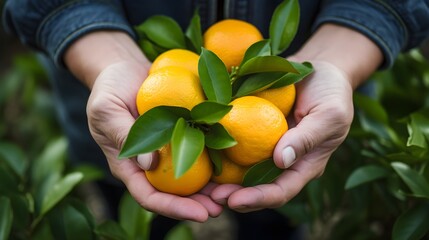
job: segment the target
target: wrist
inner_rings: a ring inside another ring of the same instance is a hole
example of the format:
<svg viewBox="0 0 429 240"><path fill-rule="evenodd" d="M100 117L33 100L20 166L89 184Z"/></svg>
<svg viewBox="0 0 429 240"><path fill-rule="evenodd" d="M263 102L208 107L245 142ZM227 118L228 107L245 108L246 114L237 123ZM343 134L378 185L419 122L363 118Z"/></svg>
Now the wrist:
<svg viewBox="0 0 429 240"><path fill-rule="evenodd" d="M139 65L146 68L150 65L150 63L143 54L135 42L128 34L117 31L99 31L97 32L89 33L72 44L65 53L64 57L64 61L69 70L81 81L89 88L91 89L98 75L109 66L120 63L126 62Z"/></svg>
<svg viewBox="0 0 429 240"><path fill-rule="evenodd" d="M308 41L292 58L298 61L311 61L326 62L331 64L343 72L347 77L353 89L357 87L369 77L379 67L383 60L382 52L375 43L360 33L349 28L332 24L324 24L318 29Z"/></svg>

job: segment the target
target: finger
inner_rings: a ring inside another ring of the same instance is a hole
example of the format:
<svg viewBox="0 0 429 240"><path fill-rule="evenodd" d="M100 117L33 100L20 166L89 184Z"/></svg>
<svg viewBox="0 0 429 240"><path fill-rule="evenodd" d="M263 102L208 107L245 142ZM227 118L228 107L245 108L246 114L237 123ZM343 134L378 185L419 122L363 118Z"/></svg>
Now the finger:
<svg viewBox="0 0 429 240"><path fill-rule="evenodd" d="M206 208L208 212L211 217L216 217L220 215L223 209L222 205L221 205L217 203L212 199L210 197L211 192L217 187L217 184L213 183L214 182L209 182L203 189L199 191L199 193L190 196L190 197L201 204Z"/></svg>
<svg viewBox="0 0 429 240"><path fill-rule="evenodd" d="M206 208L200 203L190 198L185 197L181 197L174 195L157 191L147 180L143 171L138 171L122 180L132 196L141 206L150 211L172 218L180 220L189 220L199 222L205 222L208 218L209 214Z"/></svg>
<svg viewBox="0 0 429 240"><path fill-rule="evenodd" d="M234 184L221 184L223 185L218 185L212 192L210 196L215 202L222 205L226 205L228 203L228 199L230 196L232 194L242 188L241 186Z"/></svg>
<svg viewBox="0 0 429 240"><path fill-rule="evenodd" d="M155 169L158 165L158 154L155 152L151 152L153 153L147 153L138 155L136 159L137 163L141 169L146 170L151 170Z"/></svg>

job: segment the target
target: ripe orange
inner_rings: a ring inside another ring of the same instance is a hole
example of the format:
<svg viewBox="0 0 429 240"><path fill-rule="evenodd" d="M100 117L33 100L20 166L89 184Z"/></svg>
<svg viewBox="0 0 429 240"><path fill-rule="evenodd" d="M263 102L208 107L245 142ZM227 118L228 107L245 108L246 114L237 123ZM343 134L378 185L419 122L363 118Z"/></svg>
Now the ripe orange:
<svg viewBox="0 0 429 240"><path fill-rule="evenodd" d="M213 51L224 63L228 71L231 71L231 66L239 66L247 49L254 43L263 39L263 37L259 30L253 25L244 21L233 19L225 19L214 24L206 30L203 36L203 46L207 49Z"/></svg>
<svg viewBox="0 0 429 240"><path fill-rule="evenodd" d="M235 146L224 150L228 158L240 165L245 166L249 166L271 157L275 146L282 135L287 131L288 127L286 120L282 112L272 103L262 98L254 96L245 96L231 101L232 110L219 121L237 142Z"/></svg>
<svg viewBox="0 0 429 240"><path fill-rule="evenodd" d="M148 76L139 89L136 99L136 103L139 114L142 114L154 107L163 105L184 107L185 108L190 109L205 100L205 96L198 77L190 71L182 67L168 66L154 72Z"/></svg>
<svg viewBox="0 0 429 240"><path fill-rule="evenodd" d="M190 195L199 191L207 184L211 177L212 173L212 166L207 152L205 149L200 156L186 173L177 179L175 178L172 160L170 143L159 150L159 163L155 170L145 171L146 176L151 185L160 191L183 196Z"/></svg>
<svg viewBox="0 0 429 240"><path fill-rule="evenodd" d="M279 108L284 115L284 116L288 116L293 106L295 101L296 93L295 85L291 84L283 87L276 88L263 90L252 95L263 98L271 102Z"/></svg>
<svg viewBox="0 0 429 240"><path fill-rule="evenodd" d="M150 74L162 68L169 66L174 66L183 67L189 70L197 76L198 76L198 66L199 56L195 53L191 51L183 49L171 49L159 55L154 61L149 71L149 75Z"/></svg>
<svg viewBox="0 0 429 240"><path fill-rule="evenodd" d="M221 158L222 170L220 175L213 175L212 177L212 181L216 183L223 184L237 184L241 185L243 181L244 176L248 168L237 164L232 161L225 156L224 155L222 159Z"/></svg>

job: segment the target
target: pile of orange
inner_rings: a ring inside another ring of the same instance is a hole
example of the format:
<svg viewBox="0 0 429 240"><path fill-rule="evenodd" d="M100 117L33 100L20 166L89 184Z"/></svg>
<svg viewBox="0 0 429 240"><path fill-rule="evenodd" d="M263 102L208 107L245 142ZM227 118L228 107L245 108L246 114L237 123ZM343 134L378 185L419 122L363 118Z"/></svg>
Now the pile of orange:
<svg viewBox="0 0 429 240"><path fill-rule="evenodd" d="M176 179L174 175L170 148L169 144L159 150L159 164L154 170L146 171L146 175L150 183L158 190L179 195L187 195L197 192L211 180L218 183L226 183L241 184L245 173L253 165L271 157L275 146L280 138L288 129L286 118L294 104L295 96L295 88L293 84L285 87L264 90L250 96L239 97L231 101L232 109L219 122L238 143L234 146L221 151L222 172L215 176L210 158L205 149L186 174ZM162 105L177 106L189 109L206 100L206 97L199 81L198 70L198 63L199 57L196 53L182 49L172 49L161 54L154 60L147 79L143 82L136 98L137 107L140 114L143 114L151 108ZM217 55L229 70L240 65L246 50L254 43L263 39L262 35L256 27L246 22L240 20L228 19L219 22L211 26L203 35L203 46Z"/></svg>

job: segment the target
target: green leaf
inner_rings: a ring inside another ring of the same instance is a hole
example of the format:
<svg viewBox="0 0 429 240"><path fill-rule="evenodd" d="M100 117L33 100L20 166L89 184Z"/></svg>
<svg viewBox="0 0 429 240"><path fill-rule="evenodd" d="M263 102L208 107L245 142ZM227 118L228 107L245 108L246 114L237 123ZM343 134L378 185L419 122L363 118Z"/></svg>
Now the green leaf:
<svg viewBox="0 0 429 240"><path fill-rule="evenodd" d="M79 172L83 174L83 178L81 181L81 183L94 181L103 179L105 176L105 172L101 169L99 167L88 164L80 164L74 168L73 169L74 172Z"/></svg>
<svg viewBox="0 0 429 240"><path fill-rule="evenodd" d="M405 183L411 190L415 196L419 197L423 197L429 199L429 184L427 180L420 174L416 171L412 169L407 165L403 163L399 162L394 162L390 164L393 168Z"/></svg>
<svg viewBox="0 0 429 240"><path fill-rule="evenodd" d="M379 166L373 165L367 165L358 168L354 170L350 176L348 178L345 185L345 189L350 189L360 185L363 184L379 179L387 177L390 173L386 169Z"/></svg>
<svg viewBox="0 0 429 240"><path fill-rule="evenodd" d="M175 124L180 117L189 118L189 112L186 108L167 106L159 106L149 110L138 118L130 129L128 136L119 155L119 159L128 158L143 153L148 153L156 150L168 143L171 138Z"/></svg>
<svg viewBox="0 0 429 240"><path fill-rule="evenodd" d="M232 106L210 101L205 101L195 106L191 111L191 116L193 120L199 123L213 124L216 123L221 119L232 109Z"/></svg>
<svg viewBox="0 0 429 240"><path fill-rule="evenodd" d="M152 62L163 52L167 50L165 49L160 47L153 43L147 39L140 39L138 42L140 48L148 59Z"/></svg>
<svg viewBox="0 0 429 240"><path fill-rule="evenodd" d="M429 119L421 113L414 113L409 116L407 127L409 135L407 142L407 146L414 146L419 147L425 149L427 149L428 144L429 132Z"/></svg>
<svg viewBox="0 0 429 240"><path fill-rule="evenodd" d="M60 201L81 181L83 177L83 173L74 172L76 173L72 173L68 174L53 186L53 187L45 196L43 200L41 209L40 216L42 216L48 212L50 210Z"/></svg>
<svg viewBox="0 0 429 240"><path fill-rule="evenodd" d="M266 89L270 87L274 84L282 79L285 73L273 72L266 72L264 73L258 73L249 75L239 78L234 82L233 87L234 98L236 98L252 94Z"/></svg>
<svg viewBox="0 0 429 240"><path fill-rule="evenodd" d="M5 142L0 142L0 160L4 160L11 168L14 172L15 174L21 178L23 178L26 170L28 166L28 162L22 150L16 145L11 143Z"/></svg>
<svg viewBox="0 0 429 240"><path fill-rule="evenodd" d="M209 156L210 159L213 164L214 170L214 174L217 176L221 174L222 170L222 152L218 150L210 148L207 148Z"/></svg>
<svg viewBox="0 0 429 240"><path fill-rule="evenodd" d="M239 69L237 73L238 77L250 74L257 73L267 72L298 73L297 69L295 69L293 65L286 59L282 57L276 56L257 56L259 57L254 57L245 62Z"/></svg>
<svg viewBox="0 0 429 240"><path fill-rule="evenodd" d="M10 200L7 198L2 196L1 198L0 196L0 240L5 240L9 239L9 235L11 231L12 227L13 219L13 213Z"/></svg>
<svg viewBox="0 0 429 240"><path fill-rule="evenodd" d="M196 10L186 31L185 34L192 44L193 49L199 54L201 53L201 48L203 44L202 32L201 27L200 17L197 10Z"/></svg>
<svg viewBox="0 0 429 240"><path fill-rule="evenodd" d="M421 239L428 233L429 229L429 213L428 215L429 209L429 203L422 203L412 207L403 213L396 221L393 227L392 238L394 240L417 240Z"/></svg>
<svg viewBox="0 0 429 240"><path fill-rule="evenodd" d="M107 220L102 223L95 228L95 232L99 238L100 237L106 240L125 240L130 239L124 229L116 222L111 220Z"/></svg>
<svg viewBox="0 0 429 240"><path fill-rule="evenodd" d="M245 54L241 63L241 66L250 59L255 57L262 56L270 56L271 54L271 50L270 41L269 39L265 39L257 42L253 44L246 50Z"/></svg>
<svg viewBox="0 0 429 240"><path fill-rule="evenodd" d="M276 88L283 87L289 85L294 84L300 81L309 75L314 71L312 64L308 62L300 63L294 62L290 62L293 66L299 73L289 73L287 74L278 81L271 86L270 88Z"/></svg>
<svg viewBox="0 0 429 240"><path fill-rule="evenodd" d="M172 158L175 176L175 178L180 178L189 169L202 153L204 148L204 135L202 131L193 127L189 126L183 118L179 118L177 122L172 135L171 142Z"/></svg>
<svg viewBox="0 0 429 240"><path fill-rule="evenodd" d="M220 123L216 123L210 127L208 131L205 135L205 143L207 147L218 150L228 148L233 146L237 144L235 140Z"/></svg>
<svg viewBox="0 0 429 240"><path fill-rule="evenodd" d="M124 229L130 239L134 239L149 240L151 225L152 221L156 215L156 214L146 210L139 205L131 196L127 191L122 197L119 206L119 222L120 226Z"/></svg>
<svg viewBox="0 0 429 240"><path fill-rule="evenodd" d="M14 176L12 175L10 170L4 166L0 164L0 183L1 181L0 188L0 195L7 195L15 193L19 193L19 189L18 186L20 185L20 181Z"/></svg>
<svg viewBox="0 0 429 240"><path fill-rule="evenodd" d="M212 52L203 48L199 59L198 68L201 84L203 88L205 94L210 101L214 101L219 103L228 104L231 100L232 93L232 89L229 74L223 62Z"/></svg>
<svg viewBox="0 0 429 240"><path fill-rule="evenodd" d="M272 55L278 55L287 49L294 38L298 29L300 16L300 9L298 0L286 0L279 4L276 8L273 14L270 22L269 31L269 36L271 40Z"/></svg>
<svg viewBox="0 0 429 240"><path fill-rule="evenodd" d="M147 38L153 42L157 43L158 45L167 49L172 49L177 48L186 49L185 36L181 28L175 20L169 17L161 15L156 15L149 18L137 27L135 27L140 36L143 33Z"/></svg>
<svg viewBox="0 0 429 240"><path fill-rule="evenodd" d="M257 185L270 183L276 179L283 171L283 170L279 168L274 164L273 159L272 160L271 158L254 165L247 171L244 177L243 183L242 185L246 187L255 186Z"/></svg>
<svg viewBox="0 0 429 240"><path fill-rule="evenodd" d="M194 239L193 233L191 227L185 222L181 222L168 231L165 237L165 240L189 240Z"/></svg>
<svg viewBox="0 0 429 240"><path fill-rule="evenodd" d="M355 94L354 97L354 102L357 107L361 110L364 111L367 116L372 119L383 124L388 125L388 118L389 120L387 113L383 107L379 102L369 97L362 94Z"/></svg>

